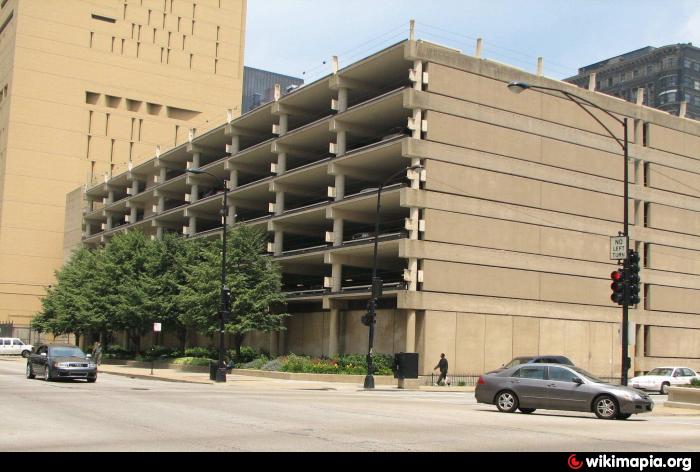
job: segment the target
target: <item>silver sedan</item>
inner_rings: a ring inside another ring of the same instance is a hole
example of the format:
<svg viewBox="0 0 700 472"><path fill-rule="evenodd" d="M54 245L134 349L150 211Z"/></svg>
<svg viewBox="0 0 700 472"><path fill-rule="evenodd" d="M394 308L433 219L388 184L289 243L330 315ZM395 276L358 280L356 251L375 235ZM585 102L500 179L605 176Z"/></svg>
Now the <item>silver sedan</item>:
<svg viewBox="0 0 700 472"><path fill-rule="evenodd" d="M526 414L532 413L537 409L541 409L594 412L599 419L627 419L633 414L652 411L654 403L646 393L632 388L606 383L577 367L558 364L526 364L507 369L499 373L483 375L479 378L475 392L476 402L496 405L500 411L510 413L518 410Z"/></svg>

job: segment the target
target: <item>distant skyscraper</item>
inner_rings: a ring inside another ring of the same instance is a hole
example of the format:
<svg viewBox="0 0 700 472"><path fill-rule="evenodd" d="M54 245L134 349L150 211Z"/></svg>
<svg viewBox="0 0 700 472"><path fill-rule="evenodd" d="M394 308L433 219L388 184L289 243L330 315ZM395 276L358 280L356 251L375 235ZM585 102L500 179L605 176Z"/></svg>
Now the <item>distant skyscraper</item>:
<svg viewBox="0 0 700 472"><path fill-rule="evenodd" d="M644 89L643 104L678 115L683 101L687 103L685 116L689 118L700 119L700 49L690 43L664 46L658 48L649 46L580 68L578 75L564 80L585 88L589 86L591 74L595 73L595 90L632 101L636 101L638 89Z"/></svg>
<svg viewBox="0 0 700 472"><path fill-rule="evenodd" d="M282 96L289 92L291 87L300 86L304 83L303 79L293 77L253 68L245 66L244 71L243 100L243 114L261 105L272 101L274 97L274 90L275 84L280 84Z"/></svg>

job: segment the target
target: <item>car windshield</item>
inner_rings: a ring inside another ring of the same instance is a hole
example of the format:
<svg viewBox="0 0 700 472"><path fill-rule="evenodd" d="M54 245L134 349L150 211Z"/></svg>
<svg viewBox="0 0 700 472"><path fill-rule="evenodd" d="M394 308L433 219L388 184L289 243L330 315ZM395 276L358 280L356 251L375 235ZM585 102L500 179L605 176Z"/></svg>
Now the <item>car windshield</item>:
<svg viewBox="0 0 700 472"><path fill-rule="evenodd" d="M646 375L659 376L670 376L672 373L673 369L669 368L656 368L652 370Z"/></svg>
<svg viewBox="0 0 700 472"><path fill-rule="evenodd" d="M568 367L572 369L579 374L584 377L588 380L595 383L602 383L604 384L609 382L599 379L586 371L578 367L572 366Z"/></svg>
<svg viewBox="0 0 700 472"><path fill-rule="evenodd" d="M515 358L503 367L508 368L515 367L519 365L524 364L528 362L533 358L530 357L517 357L519 358Z"/></svg>
<svg viewBox="0 0 700 472"><path fill-rule="evenodd" d="M59 347L50 347L50 355L53 357L85 357L84 352L80 348L67 346L63 346Z"/></svg>

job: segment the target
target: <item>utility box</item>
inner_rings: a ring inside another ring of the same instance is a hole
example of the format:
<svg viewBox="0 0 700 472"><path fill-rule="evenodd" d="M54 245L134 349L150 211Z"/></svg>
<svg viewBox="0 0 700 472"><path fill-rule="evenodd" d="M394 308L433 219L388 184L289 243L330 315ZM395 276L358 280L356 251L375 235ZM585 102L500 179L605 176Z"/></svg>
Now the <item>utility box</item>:
<svg viewBox="0 0 700 472"><path fill-rule="evenodd" d="M402 352L400 353L395 353L394 360L394 377L398 379L418 379L418 367L419 353L408 353Z"/></svg>

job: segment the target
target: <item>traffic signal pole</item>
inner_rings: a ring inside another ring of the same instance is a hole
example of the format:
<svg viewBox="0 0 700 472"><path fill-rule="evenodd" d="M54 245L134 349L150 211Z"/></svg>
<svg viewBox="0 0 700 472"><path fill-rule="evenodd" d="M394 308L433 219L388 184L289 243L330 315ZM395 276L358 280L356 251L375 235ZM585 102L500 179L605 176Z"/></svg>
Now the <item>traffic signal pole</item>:
<svg viewBox="0 0 700 472"><path fill-rule="evenodd" d="M624 274L625 282L623 286L622 325L622 340L621 384L626 386L628 382L628 371L629 367L628 356L628 339L630 291L629 282L629 255L630 251L629 244L629 181L628 150L628 119L623 117L624 139L624 205L623 232L627 245L627 256L624 261Z"/></svg>

